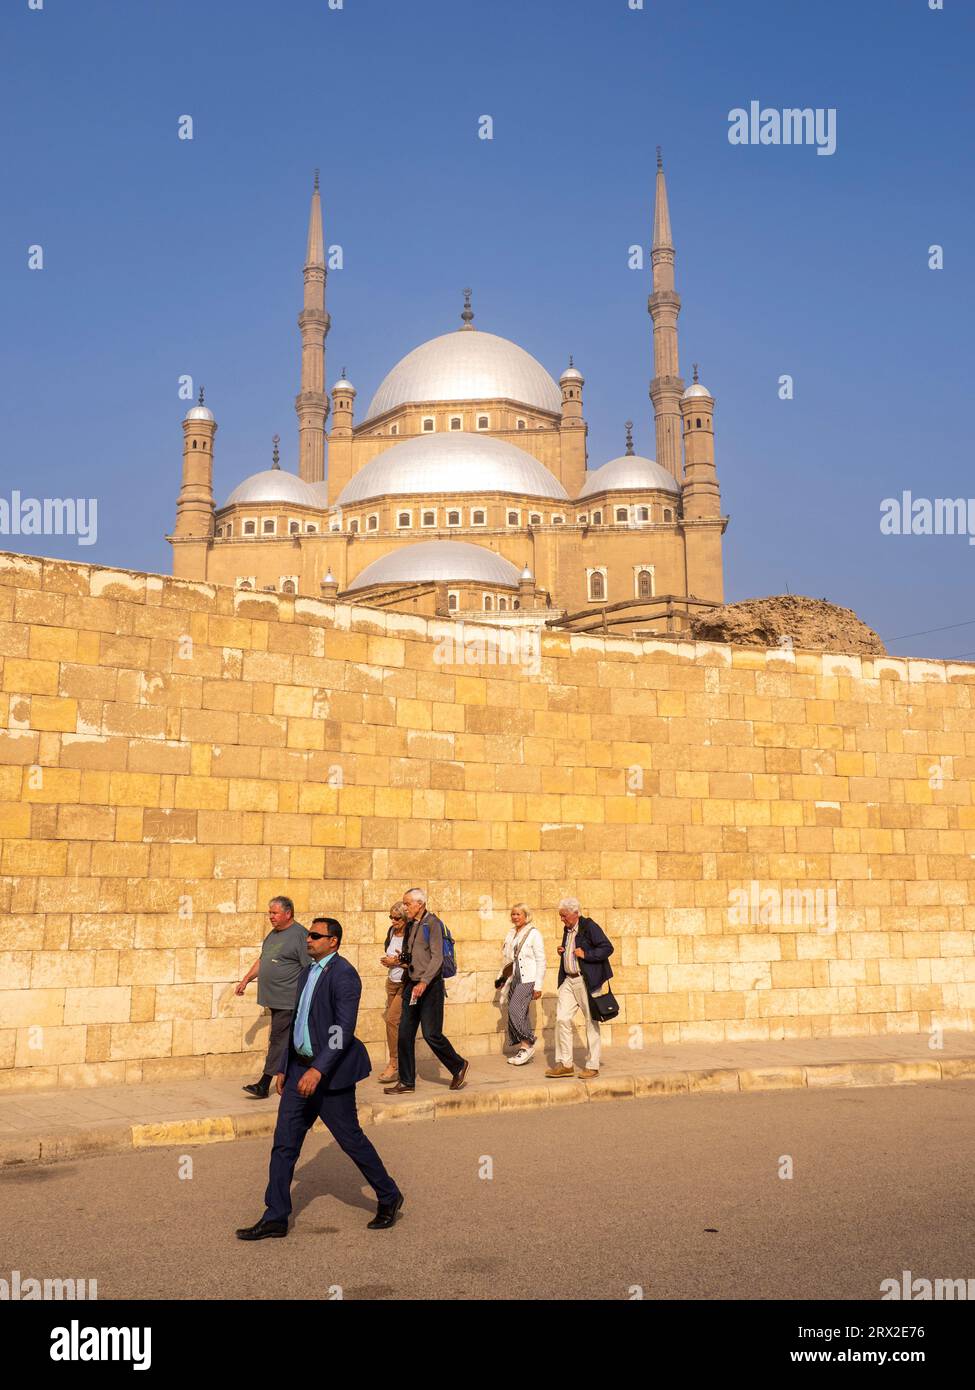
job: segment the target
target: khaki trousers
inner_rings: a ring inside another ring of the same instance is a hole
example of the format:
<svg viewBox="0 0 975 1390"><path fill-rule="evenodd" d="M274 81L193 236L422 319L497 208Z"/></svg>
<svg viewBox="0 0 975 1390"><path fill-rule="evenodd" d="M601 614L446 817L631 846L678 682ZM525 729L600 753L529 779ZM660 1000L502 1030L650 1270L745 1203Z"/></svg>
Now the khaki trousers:
<svg viewBox="0 0 975 1390"><path fill-rule="evenodd" d="M587 1054L586 1067L597 1071L600 1066L600 1034L598 1025L592 1021L585 984L582 977L567 975L557 993L556 1042L556 1064L564 1066L573 1066L573 1020L577 1010L582 1012L586 1027Z"/></svg>
<svg viewBox="0 0 975 1390"><path fill-rule="evenodd" d="M397 1063L398 1033L403 1001L403 982L391 982L387 976L386 987L386 1005L382 1016L386 1027L388 1056L394 1067Z"/></svg>

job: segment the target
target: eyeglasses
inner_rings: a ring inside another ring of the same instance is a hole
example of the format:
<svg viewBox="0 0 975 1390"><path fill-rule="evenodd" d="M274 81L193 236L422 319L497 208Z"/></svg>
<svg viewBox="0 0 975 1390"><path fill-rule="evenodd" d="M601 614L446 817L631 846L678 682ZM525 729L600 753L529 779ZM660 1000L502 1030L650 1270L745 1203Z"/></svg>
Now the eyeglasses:
<svg viewBox="0 0 975 1390"><path fill-rule="evenodd" d="M309 939L313 940L332 939L332 940L337 939L326 933L320 933L312 931L308 931L307 935Z"/></svg>

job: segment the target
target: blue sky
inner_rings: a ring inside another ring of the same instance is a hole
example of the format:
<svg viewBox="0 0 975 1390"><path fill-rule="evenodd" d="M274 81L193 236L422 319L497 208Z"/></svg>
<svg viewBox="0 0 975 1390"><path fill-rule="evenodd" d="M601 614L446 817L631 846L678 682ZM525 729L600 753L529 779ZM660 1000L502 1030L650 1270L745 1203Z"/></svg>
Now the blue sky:
<svg viewBox="0 0 975 1390"><path fill-rule="evenodd" d="M240 478L269 464L272 434L282 435L282 464L295 468L301 274L312 171L320 165L328 242L343 246L344 268L329 273L328 384L347 366L361 406L402 353L459 323L463 286L472 285L477 326L517 340L557 376L571 351L584 374L591 466L622 451L625 419L634 419L637 451L653 454L648 273L627 268L628 247L649 241L656 143L663 145L677 251L682 373L696 360L716 400L716 458L729 525L724 556L729 599L792 591L851 606L887 639L944 626L946 631L889 643L895 652L975 656L975 549L964 536L881 536L880 503L886 496L975 497L970 430L973 185L971 75L975 19L962 0L932 13L926 0L694 0L646 0L642 12L621 0L354 0L333 11L325 0L45 0L42 11L8 0L2 11L0 270L2 495L98 497L98 545L80 548L70 537L0 538L2 546L166 572L181 462L179 376L203 382L218 420L214 485L220 501ZM731 146L727 113L755 99L765 107L836 108L837 153L825 158L810 146ZM27 247L44 246L44 270L27 270ZM928 269L929 245L944 246L944 270ZM480 115L494 117L494 140L476 138ZM194 140L176 139L182 114L194 117ZM779 400L780 375L793 375L795 399Z"/></svg>

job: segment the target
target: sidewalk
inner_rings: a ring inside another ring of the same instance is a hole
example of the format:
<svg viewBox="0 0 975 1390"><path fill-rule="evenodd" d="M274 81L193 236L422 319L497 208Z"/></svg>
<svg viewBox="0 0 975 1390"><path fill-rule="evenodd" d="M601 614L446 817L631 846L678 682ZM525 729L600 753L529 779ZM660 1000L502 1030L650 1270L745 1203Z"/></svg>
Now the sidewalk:
<svg viewBox="0 0 975 1390"><path fill-rule="evenodd" d="M780 1089L892 1085L975 1077L975 1033L945 1033L941 1050L931 1050L929 1035L679 1045L635 1051L604 1048L603 1067L597 1079L546 1081L543 1073L549 1062L540 1049L529 1065L514 1069L501 1056L473 1057L467 1087L454 1094L422 1043L418 1044L419 1078L414 1097L388 1098L375 1080L378 1070L358 1087L359 1111L363 1124L420 1121L614 1099L643 1098L701 1092L754 1092ZM73 1159L89 1155L165 1145L208 1143L271 1135L278 1101L250 1101L241 1090L243 1078L120 1087L10 1093L0 1096L0 1167Z"/></svg>

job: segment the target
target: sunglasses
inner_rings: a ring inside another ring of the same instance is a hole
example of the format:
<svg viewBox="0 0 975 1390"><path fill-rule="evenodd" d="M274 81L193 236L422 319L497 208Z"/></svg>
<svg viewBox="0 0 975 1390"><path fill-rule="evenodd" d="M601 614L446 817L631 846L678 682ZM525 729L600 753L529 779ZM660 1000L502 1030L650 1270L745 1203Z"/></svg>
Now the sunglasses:
<svg viewBox="0 0 975 1390"><path fill-rule="evenodd" d="M308 938L313 940L332 939L337 939L326 933L321 933L310 931L307 934Z"/></svg>

